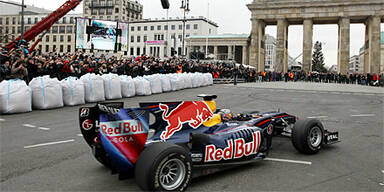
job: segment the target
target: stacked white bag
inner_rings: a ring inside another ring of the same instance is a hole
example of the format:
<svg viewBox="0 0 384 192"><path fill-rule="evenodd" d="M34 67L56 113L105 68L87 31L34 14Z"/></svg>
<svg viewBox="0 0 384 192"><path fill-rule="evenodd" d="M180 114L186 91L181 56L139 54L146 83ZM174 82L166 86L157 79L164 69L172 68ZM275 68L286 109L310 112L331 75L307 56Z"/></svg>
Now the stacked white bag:
<svg viewBox="0 0 384 192"><path fill-rule="evenodd" d="M134 79L135 87L136 91L136 95L141 96L147 96L152 94L151 90L151 86L149 81L148 81L142 77L137 77L135 78Z"/></svg>
<svg viewBox="0 0 384 192"><path fill-rule="evenodd" d="M30 81L29 86L32 90L32 99L33 107L37 109L50 109L62 107L64 106L63 99L62 89L60 85L60 83L57 78L51 78L48 76L42 76L44 77L39 77L33 78L31 82Z"/></svg>
<svg viewBox="0 0 384 192"><path fill-rule="evenodd" d="M162 85L162 90L163 92L167 92L172 91L172 89L171 82L169 77L165 75L162 75L160 76Z"/></svg>
<svg viewBox="0 0 384 192"><path fill-rule="evenodd" d="M85 98L86 102L90 102L90 103L94 102L98 102L105 101L104 86L104 81L102 77L98 75L92 74L85 74L79 79L84 83L85 93Z"/></svg>
<svg viewBox="0 0 384 192"><path fill-rule="evenodd" d="M199 73L195 73L191 74L192 76L192 82L193 88L197 88L201 86L201 79L199 75L197 74Z"/></svg>
<svg viewBox="0 0 384 192"><path fill-rule="evenodd" d="M23 80L10 80L8 81L2 81L0 84L0 114L6 114L21 113L28 112L32 111L31 99L32 91Z"/></svg>
<svg viewBox="0 0 384 192"><path fill-rule="evenodd" d="M116 74L106 74L102 76L102 77L104 81L104 86L105 98L108 100L117 99L121 99L122 97L121 87L120 83L120 79L118 75Z"/></svg>
<svg viewBox="0 0 384 192"><path fill-rule="evenodd" d="M132 97L136 95L136 91L135 84L131 76L130 76L122 75L124 76L120 76L120 80L122 96L125 98L127 98Z"/></svg>
<svg viewBox="0 0 384 192"><path fill-rule="evenodd" d="M188 89L193 88L192 81L191 77L187 74L186 73L182 73L184 74L181 74L182 79L183 77L184 83L184 88Z"/></svg>
<svg viewBox="0 0 384 192"><path fill-rule="evenodd" d="M144 76L145 79L150 82L151 89L151 93L154 94L158 94L163 92L162 88L162 84L160 79L159 76L160 75L152 75L148 76Z"/></svg>
<svg viewBox="0 0 384 192"><path fill-rule="evenodd" d="M206 73L203 75L207 77L207 81L208 85L213 85L213 75L210 73Z"/></svg>
<svg viewBox="0 0 384 192"><path fill-rule="evenodd" d="M85 104L85 96L84 83L76 77L69 77L65 79L63 79L60 83L62 88L63 94L63 100L65 105L68 106L72 106Z"/></svg>

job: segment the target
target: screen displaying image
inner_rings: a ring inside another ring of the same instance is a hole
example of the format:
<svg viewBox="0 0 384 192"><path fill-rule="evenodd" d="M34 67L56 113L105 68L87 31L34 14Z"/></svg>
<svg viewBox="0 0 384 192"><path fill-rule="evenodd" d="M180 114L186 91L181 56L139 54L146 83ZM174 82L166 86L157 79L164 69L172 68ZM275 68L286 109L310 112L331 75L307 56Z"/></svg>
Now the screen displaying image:
<svg viewBox="0 0 384 192"><path fill-rule="evenodd" d="M89 21L89 19L81 18L77 18L76 21L76 48L81 49L90 49L90 47L87 47L87 34L86 32Z"/></svg>
<svg viewBox="0 0 384 192"><path fill-rule="evenodd" d="M128 27L128 23L119 23L118 26L119 24L119 28L121 31L121 35L118 40L118 42L120 49L119 51L128 51L128 32L129 28Z"/></svg>
<svg viewBox="0 0 384 192"><path fill-rule="evenodd" d="M94 49L105 50L113 50L115 49L116 39L117 34L116 33L116 22L108 21L96 20L92 20L91 22L90 39L91 47L93 46Z"/></svg>

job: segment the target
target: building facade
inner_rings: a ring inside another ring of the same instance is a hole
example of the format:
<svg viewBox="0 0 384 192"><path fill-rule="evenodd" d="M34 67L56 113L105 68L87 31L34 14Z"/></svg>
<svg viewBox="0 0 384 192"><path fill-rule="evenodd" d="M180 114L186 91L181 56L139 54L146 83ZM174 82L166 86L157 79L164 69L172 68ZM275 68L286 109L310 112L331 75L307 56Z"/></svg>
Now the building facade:
<svg viewBox="0 0 384 192"><path fill-rule="evenodd" d="M352 73L359 73L363 71L361 66L360 64L360 60L359 55L355 55L350 58L349 67L349 72Z"/></svg>
<svg viewBox="0 0 384 192"><path fill-rule="evenodd" d="M126 0L83 0L83 16L88 18L104 20L113 21L121 21L125 22L130 21L142 20L143 14L143 7L138 1Z"/></svg>
<svg viewBox="0 0 384 192"><path fill-rule="evenodd" d="M52 26L48 33L41 39L43 40L35 47L43 52L75 52L75 23L76 17L81 17L83 14L67 14ZM0 46L2 47L13 41L15 39L20 36L21 32L21 15L19 14L20 10L17 6L5 4L0 3L1 7L6 11L0 13ZM24 28L24 32L40 21L53 11L51 11L31 6L27 6L25 10L24 22L25 24ZM39 37L38 35L34 40L30 42L30 47Z"/></svg>
<svg viewBox="0 0 384 192"><path fill-rule="evenodd" d="M380 47L380 56L381 54L380 63L380 70L382 74L384 71L384 31L381 32ZM365 46L361 47L359 54L359 62L362 64L366 63L365 62L366 56L368 56L368 55L365 50ZM361 73L366 73L366 68L365 70L364 66L361 66L360 74Z"/></svg>
<svg viewBox="0 0 384 192"><path fill-rule="evenodd" d="M162 58L173 56L173 50L176 55L181 55L190 51L187 45L187 41L188 36L205 35L209 34L213 35L217 34L218 25L215 23L203 17L191 17L186 19L185 26L185 31L184 52L182 51L183 43L184 19L177 18L161 19L148 19L137 21L133 21L129 23L129 41L128 56L139 56L143 54L151 55Z"/></svg>

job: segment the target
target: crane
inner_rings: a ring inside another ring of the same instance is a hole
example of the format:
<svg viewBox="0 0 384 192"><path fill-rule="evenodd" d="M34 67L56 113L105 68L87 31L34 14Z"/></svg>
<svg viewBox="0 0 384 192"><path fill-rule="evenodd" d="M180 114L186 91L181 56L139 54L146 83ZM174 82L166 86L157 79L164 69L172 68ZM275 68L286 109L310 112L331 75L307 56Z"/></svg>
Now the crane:
<svg viewBox="0 0 384 192"><path fill-rule="evenodd" d="M26 31L24 35L24 39L27 43L28 42L32 40L41 34L40 38L38 39L30 49L32 51L41 40L42 38L48 31L52 26L53 24L59 20L69 12L74 9L80 4L82 0L67 0L64 4L50 14L49 15ZM21 36L18 37L18 38L6 45L7 50L11 50L15 48L21 40Z"/></svg>

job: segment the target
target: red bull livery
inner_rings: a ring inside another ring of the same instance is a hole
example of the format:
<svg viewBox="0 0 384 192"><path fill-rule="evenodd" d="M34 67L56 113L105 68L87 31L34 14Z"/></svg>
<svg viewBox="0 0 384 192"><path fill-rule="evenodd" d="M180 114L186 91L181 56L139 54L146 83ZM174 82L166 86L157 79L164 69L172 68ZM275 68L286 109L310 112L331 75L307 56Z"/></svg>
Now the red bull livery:
<svg viewBox="0 0 384 192"><path fill-rule="evenodd" d="M339 133L325 130L321 122L315 119L300 119L293 115L278 111L264 112L253 112L237 114L233 114L227 109L216 109L215 95L201 95L204 101L161 102L143 103L137 108L123 109L123 103L110 103L98 104L94 107L88 108L81 108L79 112L80 122L80 129L85 140L92 149L94 157L101 163L112 170L113 174L119 174L120 178L134 176L138 185L145 191L185 191L190 183L192 178L264 159L271 148L273 136L279 135L289 137L295 149L304 154L314 154L319 152L323 146L339 142ZM150 116L155 118L150 120Z"/></svg>

